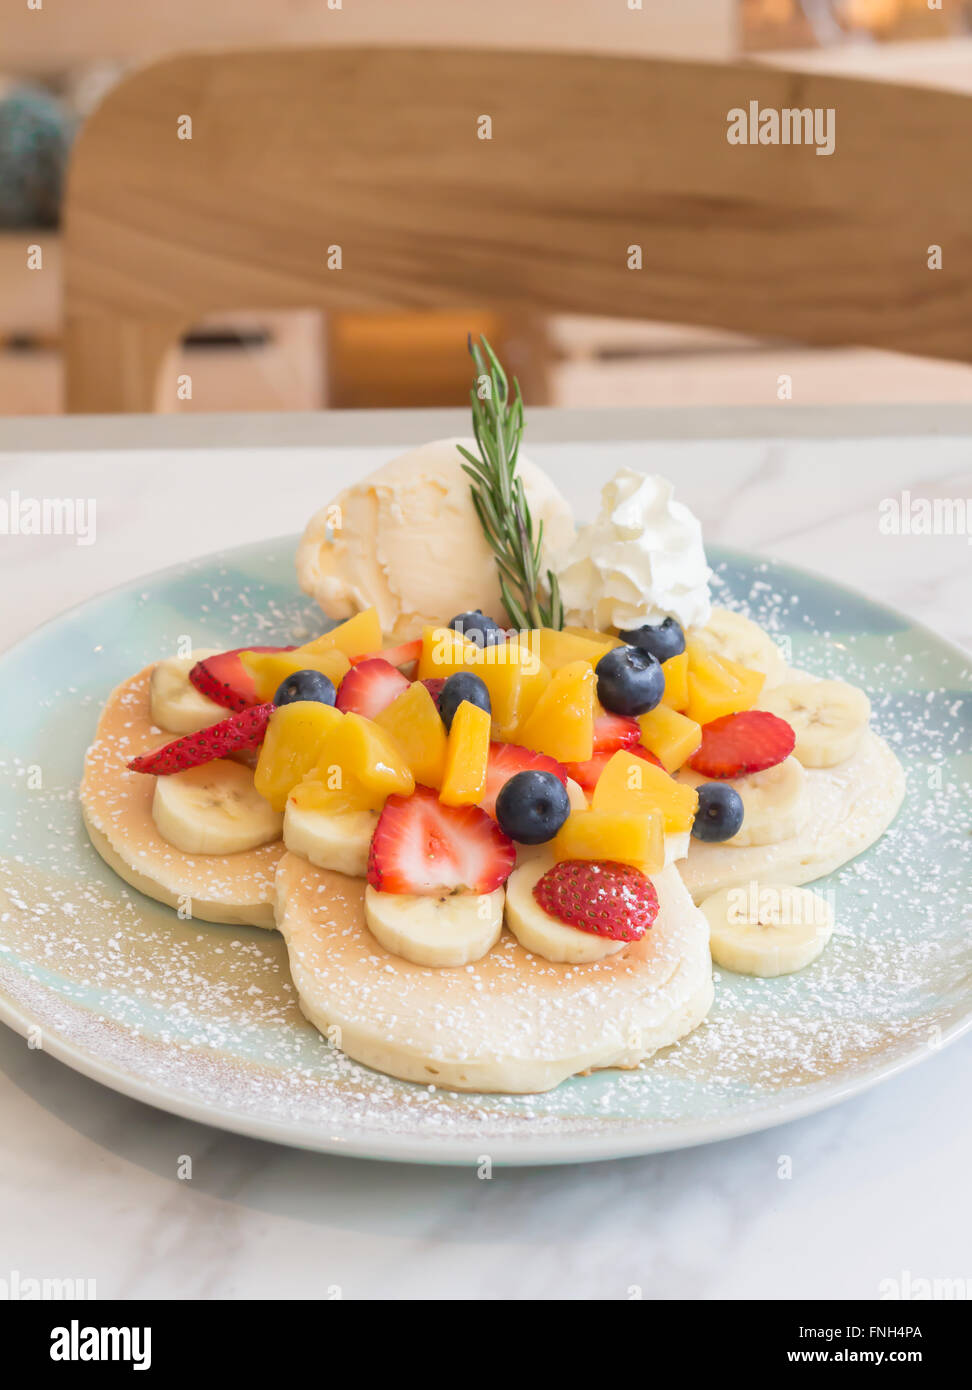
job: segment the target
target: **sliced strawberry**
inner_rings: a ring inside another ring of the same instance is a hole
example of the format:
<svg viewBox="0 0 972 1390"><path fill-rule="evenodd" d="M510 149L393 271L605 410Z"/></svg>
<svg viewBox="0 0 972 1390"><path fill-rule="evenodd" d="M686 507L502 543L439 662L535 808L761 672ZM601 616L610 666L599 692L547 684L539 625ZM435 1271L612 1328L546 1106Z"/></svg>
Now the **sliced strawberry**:
<svg viewBox="0 0 972 1390"><path fill-rule="evenodd" d="M447 678L426 678L421 681L431 695L437 706L438 700Z"/></svg>
<svg viewBox="0 0 972 1390"><path fill-rule="evenodd" d="M492 892L505 882L515 865L515 845L479 806L448 806L441 804L435 790L419 785L410 797L394 795L387 800L372 837L367 876L370 886L381 891L431 896L443 892L466 891L479 894Z"/></svg>
<svg viewBox="0 0 972 1390"><path fill-rule="evenodd" d="M795 745L795 732L786 721L767 711L751 710L721 717L702 726L702 741L698 751L689 759L689 767L709 778L728 779L765 770L778 764L791 754Z"/></svg>
<svg viewBox="0 0 972 1390"><path fill-rule="evenodd" d="M366 659L351 667L340 683L335 702L338 709L344 712L352 712L373 719L410 685L409 680L393 665L382 658L375 657Z"/></svg>
<svg viewBox="0 0 972 1390"><path fill-rule="evenodd" d="M565 764L567 775L579 784L586 793L592 792L608 760L614 755L613 751L605 750L594 754L591 759L581 762L573 762ZM628 752L660 767L663 766L656 756L639 744L626 748Z"/></svg>
<svg viewBox="0 0 972 1390"><path fill-rule="evenodd" d="M168 775L257 746L262 742L268 720L274 709L273 703L268 702L235 713L219 723L189 734L146 754L135 757L126 765L133 771L161 776Z"/></svg>
<svg viewBox="0 0 972 1390"><path fill-rule="evenodd" d="M495 805L498 794L507 781L518 772L528 770L551 771L565 786L568 775L563 765L551 757L516 745L493 741L489 747L485 792L478 804L491 816L495 816Z"/></svg>
<svg viewBox="0 0 972 1390"><path fill-rule="evenodd" d="M636 719L603 710L596 716L594 723L593 752L614 751L640 743L641 729Z"/></svg>
<svg viewBox="0 0 972 1390"><path fill-rule="evenodd" d="M415 639L414 641L403 643L393 648L384 649L380 651L362 654L352 659L351 664L353 666L370 659L379 658L383 659L396 668L405 668L413 666L419 659L422 649L422 639Z"/></svg>
<svg viewBox="0 0 972 1390"><path fill-rule="evenodd" d="M204 695L227 709L241 710L261 704L251 676L239 659L241 651L268 652L280 652L294 650L293 646L282 647L268 646L252 646L227 651L201 660L189 671L189 681Z"/></svg>
<svg viewBox="0 0 972 1390"><path fill-rule="evenodd" d="M635 941L641 938L654 922L659 909L657 894L651 881L639 869L611 861L564 860L556 864L543 875L534 886L534 897L543 910L560 921L584 931L619 941Z"/></svg>

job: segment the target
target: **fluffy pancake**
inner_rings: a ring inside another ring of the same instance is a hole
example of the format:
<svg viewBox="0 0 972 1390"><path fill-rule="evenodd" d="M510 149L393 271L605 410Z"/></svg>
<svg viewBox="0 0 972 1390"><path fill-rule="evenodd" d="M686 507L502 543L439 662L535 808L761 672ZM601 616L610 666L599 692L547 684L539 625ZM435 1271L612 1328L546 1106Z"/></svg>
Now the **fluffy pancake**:
<svg viewBox="0 0 972 1390"><path fill-rule="evenodd" d="M365 924L363 908L364 881L315 867L288 852L279 863L275 884L277 924L287 943L291 971L304 1014L347 1055L376 1069L403 1079L465 1091L521 1093L549 1090L574 1073L609 1067L631 1067L696 1028L711 1007L713 992L706 920L692 903L674 866L653 877L661 906L655 924L642 940L601 961L584 965L553 964L527 953L506 929L490 953L469 967L441 969L415 965L382 949Z"/></svg>
<svg viewBox="0 0 972 1390"><path fill-rule="evenodd" d="M151 721L149 687L152 665L113 690L101 715L94 740L86 756L80 795L84 822L93 846L118 875L138 890L172 907L187 906L193 918L223 923L248 924L273 929L272 891L274 873L284 851L282 840L231 855L189 855L174 848L159 834L151 814L155 777L128 771L125 764L131 757L171 741L173 735L161 732Z"/></svg>

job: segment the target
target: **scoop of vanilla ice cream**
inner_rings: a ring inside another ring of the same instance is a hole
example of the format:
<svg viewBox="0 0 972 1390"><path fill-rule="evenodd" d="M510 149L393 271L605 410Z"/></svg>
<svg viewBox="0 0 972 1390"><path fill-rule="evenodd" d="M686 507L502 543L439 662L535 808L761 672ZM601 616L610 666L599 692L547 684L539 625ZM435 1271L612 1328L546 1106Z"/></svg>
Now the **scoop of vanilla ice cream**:
<svg viewBox="0 0 972 1390"><path fill-rule="evenodd" d="M412 640L427 625L448 622L455 614L477 609L505 624L495 560L477 518L457 443L476 453L474 440L453 438L434 441L399 456L342 493L310 519L295 558L299 583L329 617L341 620L371 605L377 609L383 631L395 641ZM544 523L544 568L557 569L574 535L573 517L566 500L544 472L520 454L517 468L535 524Z"/></svg>
<svg viewBox="0 0 972 1390"><path fill-rule="evenodd" d="M711 612L710 571L703 549L701 523L686 506L676 501L671 481L625 467L603 489L598 520L580 528L559 577L568 623L600 630L634 628L643 623L657 624L670 615L684 627L706 624Z"/></svg>

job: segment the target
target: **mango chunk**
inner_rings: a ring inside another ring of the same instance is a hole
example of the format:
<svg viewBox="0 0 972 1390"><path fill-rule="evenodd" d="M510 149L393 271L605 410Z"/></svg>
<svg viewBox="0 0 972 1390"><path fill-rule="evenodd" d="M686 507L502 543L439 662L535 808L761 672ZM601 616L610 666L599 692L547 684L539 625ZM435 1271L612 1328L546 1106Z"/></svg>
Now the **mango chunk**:
<svg viewBox="0 0 972 1390"><path fill-rule="evenodd" d="M667 772L672 773L682 766L699 748L702 738L701 726L684 715L662 703L637 718L641 730L641 743L658 758Z"/></svg>
<svg viewBox="0 0 972 1390"><path fill-rule="evenodd" d="M484 682L490 695L494 737L504 741L510 738L532 708L549 678L549 674L538 658L535 643L515 637L506 642L487 648L481 652L475 672Z"/></svg>
<svg viewBox="0 0 972 1390"><path fill-rule="evenodd" d="M333 789L340 789L345 778L385 797L394 794L409 795L414 791L415 779L403 753L390 733L373 721L354 713L346 713L322 746L316 764L317 776Z"/></svg>
<svg viewBox="0 0 972 1390"><path fill-rule="evenodd" d="M538 653L539 658L552 673L575 661L586 660L595 666L600 659L616 642L606 637L601 640L596 640L585 634L547 628L531 630L529 636Z"/></svg>
<svg viewBox="0 0 972 1390"><path fill-rule="evenodd" d="M366 653L377 651L383 643L380 623L376 609L370 608L358 613L300 649L304 652L319 652L337 648L351 659Z"/></svg>
<svg viewBox="0 0 972 1390"><path fill-rule="evenodd" d="M659 872L665 864L665 845L663 815L658 809L643 813L630 811L618 812L592 809L572 813L554 838L552 848L556 860L608 860L633 866L648 874Z"/></svg>
<svg viewBox="0 0 972 1390"><path fill-rule="evenodd" d="M298 701L276 708L269 720L254 775L255 789L278 811L284 811L289 793L316 764L323 746L345 718L341 712L318 701Z"/></svg>
<svg viewBox="0 0 972 1390"><path fill-rule="evenodd" d="M491 718L487 712L468 701L463 701L456 711L448 737L444 772L440 793L442 804L455 806L479 803L485 792L487 769L491 732Z"/></svg>
<svg viewBox="0 0 972 1390"><path fill-rule="evenodd" d="M655 809L663 815L665 833L680 833L691 830L697 810L698 796L696 789L677 782L666 771L624 750L619 750L606 763L594 789L591 803L593 809L620 813L625 812L645 814Z"/></svg>
<svg viewBox="0 0 972 1390"><path fill-rule="evenodd" d="M417 783L436 788L441 786L445 769L447 734L436 704L426 687L416 680L388 706L378 714L374 722L392 736L401 751Z"/></svg>
<svg viewBox="0 0 972 1390"><path fill-rule="evenodd" d="M364 787L354 779L338 772L325 779L315 768L306 775L304 779L293 788L288 799L302 809L320 811L327 814L342 814L351 812L369 810L381 813L386 797L379 792ZM334 786L328 785L333 780Z"/></svg>
<svg viewBox="0 0 972 1390"><path fill-rule="evenodd" d="M337 688L350 667L350 662L346 654L337 648L312 652L306 648L298 648L289 652L275 653L241 652L240 661L250 674L259 697L264 701L272 699L281 683L296 671L310 669L320 671L328 677Z"/></svg>
<svg viewBox="0 0 972 1390"><path fill-rule="evenodd" d="M417 676L419 680L434 678L445 678L459 671L477 669L482 653L478 646L453 629L438 627L426 627L423 632Z"/></svg>
<svg viewBox="0 0 972 1390"><path fill-rule="evenodd" d="M677 711L682 712L686 710L689 698L687 677L689 668L687 651L684 651L662 663L663 672L665 677L665 687L661 702Z"/></svg>
<svg viewBox="0 0 972 1390"><path fill-rule="evenodd" d="M596 678L591 664L583 660L566 664L552 675L530 714L518 731L516 741L526 747L549 755L562 762L583 762L591 758L593 751L593 733L596 698Z"/></svg>

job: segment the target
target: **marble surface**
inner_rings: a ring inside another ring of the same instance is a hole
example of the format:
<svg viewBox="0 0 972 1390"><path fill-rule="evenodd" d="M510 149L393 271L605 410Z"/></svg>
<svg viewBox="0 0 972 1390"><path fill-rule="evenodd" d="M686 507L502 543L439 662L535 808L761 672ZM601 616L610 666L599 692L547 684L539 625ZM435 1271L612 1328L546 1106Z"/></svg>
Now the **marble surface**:
<svg viewBox="0 0 972 1390"><path fill-rule="evenodd" d="M968 1117L969 1037L882 1086L825 1113L751 1137L649 1158L557 1169L496 1170L488 1181L469 1171L388 1165L306 1154L235 1137L156 1112L86 1081L2 1028L0 1051L0 1277L94 1278L99 1297L592 1298L877 1297L883 1279L972 1278L967 1234L972 1216L972 1129ZM972 433L943 434L933 415L906 437L886 435L875 417L873 437L776 435L774 423L755 421L751 437L701 440L690 426L658 438L646 415L644 438L600 439L595 416L565 444L563 422L549 413L531 433L530 456L550 470L583 516L592 510L600 481L622 463L668 474L703 520L708 538L812 567L903 610L972 649L972 555L968 535L888 536L878 530L879 502L902 494L968 500L964 513L972 530ZM0 453L0 496L95 498L97 542L82 547L66 536L0 536L0 557L7 601L0 612L0 646L7 646L50 616L100 590L185 557L299 528L343 481L390 456L388 422L376 417L330 448L323 416L318 446L219 449L220 424L210 426L208 449L67 450L37 427L30 450Z"/></svg>

